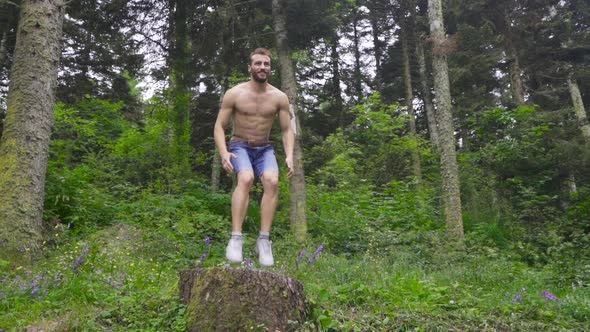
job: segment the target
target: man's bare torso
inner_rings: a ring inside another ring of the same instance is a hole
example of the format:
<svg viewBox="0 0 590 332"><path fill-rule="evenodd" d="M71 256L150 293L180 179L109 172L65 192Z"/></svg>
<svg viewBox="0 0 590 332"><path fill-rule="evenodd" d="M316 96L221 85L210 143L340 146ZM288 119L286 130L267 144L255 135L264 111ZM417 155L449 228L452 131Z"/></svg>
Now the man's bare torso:
<svg viewBox="0 0 590 332"><path fill-rule="evenodd" d="M274 118L280 109L280 99L282 92L269 84L266 84L266 91L255 91L252 86L250 81L238 85L231 90L234 95L233 112L233 135L235 140L244 140L256 142L264 142L268 141Z"/></svg>

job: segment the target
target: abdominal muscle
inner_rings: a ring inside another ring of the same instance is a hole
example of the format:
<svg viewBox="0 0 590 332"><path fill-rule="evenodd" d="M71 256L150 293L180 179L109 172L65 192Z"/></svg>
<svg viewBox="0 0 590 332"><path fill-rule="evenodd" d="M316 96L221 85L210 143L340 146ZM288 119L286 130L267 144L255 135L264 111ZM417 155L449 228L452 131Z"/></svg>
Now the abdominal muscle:
<svg viewBox="0 0 590 332"><path fill-rule="evenodd" d="M251 115L241 114L236 111L234 115L234 126L233 135L236 141L263 142L268 142L269 140L270 131L272 127L273 116L269 117L265 117L260 115Z"/></svg>

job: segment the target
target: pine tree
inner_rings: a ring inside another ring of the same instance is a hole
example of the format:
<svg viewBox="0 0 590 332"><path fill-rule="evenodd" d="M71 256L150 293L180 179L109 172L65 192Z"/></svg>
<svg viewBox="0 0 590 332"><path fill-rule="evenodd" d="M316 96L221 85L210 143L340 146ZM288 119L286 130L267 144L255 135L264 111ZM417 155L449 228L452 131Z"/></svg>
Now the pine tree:
<svg viewBox="0 0 590 332"><path fill-rule="evenodd" d="M272 0L272 7L274 22L274 28L278 53L281 75L282 89L287 95L289 99L292 115L295 119L294 124L295 138L294 153L293 157L294 171L290 185L290 216L292 229L296 238L301 241L305 240L307 233L307 227L305 181L303 166L303 152L301 146L301 129L298 116L297 107L297 86L294 66L291 59L291 53L288 42L285 9L285 0Z"/></svg>
<svg viewBox="0 0 590 332"><path fill-rule="evenodd" d="M444 207L444 212L447 228L451 241L461 246L464 238L458 167L455 146L454 129L451 108L452 107L448 73L447 54L448 41L445 35L445 30L443 22L442 5L441 0L428 0L428 10L431 34L433 42L433 60L434 83L436 94L437 118L440 138Z"/></svg>
<svg viewBox="0 0 590 332"><path fill-rule="evenodd" d="M60 0L24 0L22 4L11 75L7 117L5 121L5 129L0 144L0 255L22 254L26 250L34 251L40 247L42 236L42 219L45 178L47 165L49 142L53 117L54 97L61 46L62 27L64 12L64 3Z"/></svg>

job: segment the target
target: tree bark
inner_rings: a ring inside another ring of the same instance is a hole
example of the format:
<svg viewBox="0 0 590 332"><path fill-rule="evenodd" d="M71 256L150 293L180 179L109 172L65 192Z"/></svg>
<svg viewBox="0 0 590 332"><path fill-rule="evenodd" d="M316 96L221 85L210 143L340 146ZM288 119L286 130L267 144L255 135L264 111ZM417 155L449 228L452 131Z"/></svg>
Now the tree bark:
<svg viewBox="0 0 590 332"><path fill-rule="evenodd" d="M219 191L220 184L221 168L222 168L221 163L221 158L219 153L216 148L214 150L212 163L211 186L211 191L215 193ZM228 88L229 84L227 77L223 81L221 88L218 109L220 109L224 94Z"/></svg>
<svg viewBox="0 0 590 332"><path fill-rule="evenodd" d="M6 47L7 41L7 34L5 30L2 34L2 37L0 41L0 71L4 68L6 59L7 59L7 45Z"/></svg>
<svg viewBox="0 0 590 332"><path fill-rule="evenodd" d="M179 285L181 301L188 305L189 331L291 331L295 331L305 319L305 298L302 285L299 281L280 275L269 272L251 269L238 269L216 268L214 269L197 269L181 271Z"/></svg>
<svg viewBox="0 0 590 332"><path fill-rule="evenodd" d="M358 26L359 20L358 15L358 9L354 8L355 11L353 19L353 36L354 58L355 59L354 66L354 87L357 99L357 102L360 102L363 98L362 80L360 52L360 39Z"/></svg>
<svg viewBox="0 0 590 332"><path fill-rule="evenodd" d="M572 100L576 117L581 130L583 136L587 144L590 144L590 126L585 109L579 88L577 82L573 77L573 73L570 73L567 80L568 86Z"/></svg>
<svg viewBox="0 0 590 332"><path fill-rule="evenodd" d="M294 66L292 61L287 37L286 18L286 2L283 0L272 0L272 9L276 42L277 45L281 79L281 88L285 92L289 99L293 121L292 121L295 133L295 139L293 160L294 166L294 174L291 179L290 184L290 217L291 227L296 239L303 242L307 236L306 195L305 191L306 189L303 165L303 154L301 146L301 131L297 107L297 87Z"/></svg>
<svg viewBox="0 0 590 332"><path fill-rule="evenodd" d="M381 60L383 56L383 47L382 43L379 39L380 34L379 25L379 21L377 17L377 9L373 6L371 6L372 2L368 2L367 4L370 8L370 12L369 19L371 23L375 62L376 69L375 76L375 90L380 93L382 89L381 66Z"/></svg>
<svg viewBox="0 0 590 332"><path fill-rule="evenodd" d="M175 177L183 178L187 176L190 170L190 154L191 150L190 143L190 112L192 95L190 89L191 79L193 70L190 65L190 40L188 34L188 20L187 16L190 10L191 4L189 0L170 0L170 26L172 39L171 40L170 54L171 72L170 79L172 103L172 109L171 120L173 127L173 143L174 153L173 160L175 164L173 170Z"/></svg>
<svg viewBox="0 0 590 332"><path fill-rule="evenodd" d="M60 0L24 0L22 5L9 87L8 105L3 134L0 143L0 256L30 256L22 253L28 250L31 254L40 247L42 238L42 217L46 174L58 67L61 50L61 41L64 10L64 3Z"/></svg>
<svg viewBox="0 0 590 332"><path fill-rule="evenodd" d="M525 100L524 85L522 81L521 74L521 70L518 57L517 51L515 47L511 37L507 35L506 50L508 55L509 61L509 73L511 85L511 89L514 102L518 105L525 105Z"/></svg>
<svg viewBox="0 0 590 332"><path fill-rule="evenodd" d="M434 82L436 95L437 117L440 139L444 212L447 229L451 241L462 247L464 238L460 192L459 175L455 146L454 130L451 107L451 100L446 49L446 39L443 18L441 0L428 0L428 10L431 36L433 40L433 62Z"/></svg>
<svg viewBox="0 0 590 332"><path fill-rule="evenodd" d="M340 75L339 63L338 42L339 36L335 30L330 41L330 43L332 78L332 82L333 88L332 95L334 107L337 113L338 119L338 128L343 129L345 124L344 121L344 111L340 85L341 80Z"/></svg>
<svg viewBox="0 0 590 332"><path fill-rule="evenodd" d="M410 134L414 139L417 138L416 122L415 113L413 105L413 98L414 100L409 54L407 27L402 27L401 37L402 49L403 75L405 86L405 98L408 115ZM411 155L412 159L412 166L413 174L417 181L421 183L421 175L420 158L417 145L416 147L412 149Z"/></svg>
<svg viewBox="0 0 590 332"><path fill-rule="evenodd" d="M438 130L434 106L432 100L431 91L427 71L423 42L421 38L417 36L416 41L416 50L417 60L419 67L420 81L424 106L426 111L429 134L433 145L440 150L440 146Z"/></svg>

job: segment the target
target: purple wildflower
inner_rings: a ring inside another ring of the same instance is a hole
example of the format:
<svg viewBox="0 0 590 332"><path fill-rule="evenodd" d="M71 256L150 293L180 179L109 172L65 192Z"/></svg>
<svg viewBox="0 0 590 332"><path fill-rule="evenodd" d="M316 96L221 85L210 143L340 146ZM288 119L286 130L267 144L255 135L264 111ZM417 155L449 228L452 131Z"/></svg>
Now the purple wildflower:
<svg viewBox="0 0 590 332"><path fill-rule="evenodd" d="M74 270L76 270L82 265L84 260L84 256L79 256L75 261L73 265Z"/></svg>
<svg viewBox="0 0 590 332"><path fill-rule="evenodd" d="M39 288L36 287L32 289L31 294L31 295L35 295L39 292Z"/></svg>
<svg viewBox="0 0 590 332"><path fill-rule="evenodd" d="M558 301L559 303L560 299L558 297L551 293L547 291L543 291L542 294L545 299L553 301Z"/></svg>
<svg viewBox="0 0 590 332"><path fill-rule="evenodd" d="M203 253L198 264L197 263L197 268L200 268L203 264L206 259L207 259L208 255L208 253L206 252L204 253Z"/></svg>
<svg viewBox="0 0 590 332"><path fill-rule="evenodd" d="M527 288L525 287L523 288L522 288L520 292L510 301L513 303L517 303L521 301L523 297L524 292L528 291L527 290Z"/></svg>
<svg viewBox="0 0 590 332"><path fill-rule="evenodd" d="M253 266L252 260L249 258L248 257L245 261L245 266L248 268L252 268Z"/></svg>
<svg viewBox="0 0 590 332"><path fill-rule="evenodd" d="M206 247L210 247L212 239L209 237L208 236L205 240L205 243Z"/></svg>
<svg viewBox="0 0 590 332"><path fill-rule="evenodd" d="M297 260L297 264L300 264L303 260L305 256L306 252L307 254L307 249L304 249L299 252Z"/></svg>
<svg viewBox="0 0 590 332"><path fill-rule="evenodd" d="M73 269L76 270L84 263L84 260L89 251L89 247L86 245L82 253L75 261L73 265Z"/></svg>
<svg viewBox="0 0 590 332"><path fill-rule="evenodd" d="M513 303L517 303L521 301L522 299L522 293L518 293L512 300L511 302Z"/></svg>
<svg viewBox="0 0 590 332"><path fill-rule="evenodd" d="M309 264L311 264L315 262L318 259L324 248L324 245L320 245L316 250L312 256L308 261Z"/></svg>

